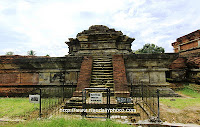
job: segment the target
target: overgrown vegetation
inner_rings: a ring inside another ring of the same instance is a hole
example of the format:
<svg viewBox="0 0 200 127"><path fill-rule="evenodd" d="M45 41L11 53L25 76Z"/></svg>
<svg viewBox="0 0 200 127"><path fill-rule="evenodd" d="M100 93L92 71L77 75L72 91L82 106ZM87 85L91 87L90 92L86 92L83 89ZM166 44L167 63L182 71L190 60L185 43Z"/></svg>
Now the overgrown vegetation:
<svg viewBox="0 0 200 127"><path fill-rule="evenodd" d="M117 123L110 120L102 121L92 120L94 121L82 119L81 120L73 119L55 118L57 119L47 120L35 120L27 122L14 125L11 126L16 127L134 127L130 125Z"/></svg>

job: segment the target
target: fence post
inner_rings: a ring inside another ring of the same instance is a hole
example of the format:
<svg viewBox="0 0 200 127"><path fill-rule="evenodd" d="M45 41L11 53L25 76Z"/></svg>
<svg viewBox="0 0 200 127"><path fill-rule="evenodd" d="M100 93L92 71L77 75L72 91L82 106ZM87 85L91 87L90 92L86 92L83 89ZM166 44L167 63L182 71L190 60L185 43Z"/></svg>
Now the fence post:
<svg viewBox="0 0 200 127"><path fill-rule="evenodd" d="M133 97L133 85L131 81L131 92L130 96Z"/></svg>
<svg viewBox="0 0 200 127"><path fill-rule="evenodd" d="M110 89L108 88L106 89L107 93L107 118L110 119Z"/></svg>
<svg viewBox="0 0 200 127"><path fill-rule="evenodd" d="M83 111L81 115L82 115L82 119L84 119L86 116L85 108L86 100L86 89L82 89L82 107Z"/></svg>
<svg viewBox="0 0 200 127"><path fill-rule="evenodd" d="M42 114L41 113L42 108L41 110L41 100L42 96L41 87L40 90L40 94L39 107L39 115L40 119Z"/></svg>
<svg viewBox="0 0 200 127"><path fill-rule="evenodd" d="M141 82L142 88L142 100L144 100L144 89L143 82Z"/></svg>
<svg viewBox="0 0 200 127"><path fill-rule="evenodd" d="M158 108L158 115L157 118L159 122L160 120L160 115L159 102L159 89L157 89L157 96L158 106L157 104Z"/></svg>
<svg viewBox="0 0 200 127"><path fill-rule="evenodd" d="M66 82L63 82L62 95L62 99L64 103L64 83Z"/></svg>
<svg viewBox="0 0 200 127"><path fill-rule="evenodd" d="M72 83L72 87L71 85L72 91L71 90L72 94L71 96L73 96L73 81Z"/></svg>

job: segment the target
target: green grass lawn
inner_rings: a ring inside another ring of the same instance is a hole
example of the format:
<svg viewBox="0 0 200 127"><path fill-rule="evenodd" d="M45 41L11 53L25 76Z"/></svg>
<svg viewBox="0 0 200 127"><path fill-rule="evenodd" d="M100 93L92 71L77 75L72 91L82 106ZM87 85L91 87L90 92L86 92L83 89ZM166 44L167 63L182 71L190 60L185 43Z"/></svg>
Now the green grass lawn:
<svg viewBox="0 0 200 127"><path fill-rule="evenodd" d="M26 114L31 112L37 109L38 109L39 105L37 104L35 104L35 108L34 109L34 105L33 103L29 103L29 98L0 98L0 117L12 117L26 115Z"/></svg>
<svg viewBox="0 0 200 127"><path fill-rule="evenodd" d="M32 112L37 110L39 113L39 104L37 104L29 103L29 98L11 98L1 97L0 100L0 118L5 117L10 117L8 118L12 117L23 116L31 114ZM49 99L47 98L43 99L42 100L42 109L47 109L52 107L50 106L53 106L58 103L58 99L54 98Z"/></svg>
<svg viewBox="0 0 200 127"><path fill-rule="evenodd" d="M39 120L41 121L36 120L32 121L19 124L13 125L11 126L16 127L134 127L130 125L117 123L110 120L102 121L92 120L94 121L89 120L81 119L83 120L72 119L56 118L57 119L49 120Z"/></svg>
<svg viewBox="0 0 200 127"><path fill-rule="evenodd" d="M172 101L174 100L171 100L171 98L160 98L160 102L168 106L180 109L182 109L192 106L200 106L200 93L190 88L190 86L185 86L185 88L175 92L188 96L188 99L187 97L185 98L173 98L176 100Z"/></svg>

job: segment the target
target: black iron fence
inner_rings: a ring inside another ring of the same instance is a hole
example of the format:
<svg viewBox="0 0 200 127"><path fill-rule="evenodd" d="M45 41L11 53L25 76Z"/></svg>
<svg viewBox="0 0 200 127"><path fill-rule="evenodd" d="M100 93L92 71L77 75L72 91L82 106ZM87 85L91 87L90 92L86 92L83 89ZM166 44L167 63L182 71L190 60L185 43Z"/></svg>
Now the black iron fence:
<svg viewBox="0 0 200 127"><path fill-rule="evenodd" d="M141 114L140 112L141 118L142 119L149 119L153 122L160 121L159 101L160 90L156 87L154 87L148 84L142 82L137 85L138 86L131 87L131 95L134 99L135 104L137 107L137 109L141 109Z"/></svg>
<svg viewBox="0 0 200 127"><path fill-rule="evenodd" d="M82 92L82 110L83 108L82 116L88 118L110 118L110 101L111 92L109 88L84 88Z"/></svg>
<svg viewBox="0 0 200 127"><path fill-rule="evenodd" d="M95 89L88 88L83 91L83 97L82 108L85 109L94 108L99 109L100 106L100 108L113 109L125 109L123 110L132 109L136 106L143 110L142 111L143 115L141 114L140 113L142 119L148 118L155 121L159 121L160 120L159 115L159 89L156 88L158 87L153 87L147 84L145 84L141 82L139 85L135 86L131 86L131 89L128 94L127 91L123 89L120 93L118 92L116 95L115 91L105 88L97 89L99 88ZM41 99L40 103L36 109L34 114L38 115L33 116L37 118L39 113L39 117L47 118L48 117L52 115L59 114L61 114L60 113L59 109L72 97L76 87L76 85L72 83L67 83L69 84L57 85L35 85L29 86L31 85L17 86L0 86L0 88L14 88L27 89L28 92L25 95L25 97L29 97L27 95L33 94L31 95L39 94ZM123 113L117 113L119 112L112 113L106 112L98 116L109 118L113 115L139 115L136 113L127 113L129 112ZM91 94L100 93L101 99L102 97L101 103L96 103L99 101L97 100L87 100L87 98L96 97L98 97ZM93 113L94 114L90 113L90 117L93 117L97 114ZM81 114L89 117L89 113L87 114ZM27 117L32 117L30 113ZM118 93L119 97L116 97L116 96Z"/></svg>
<svg viewBox="0 0 200 127"><path fill-rule="evenodd" d="M38 117L42 118L46 118L52 116L50 115L60 114L59 109L65 102L67 100L73 96L73 91L75 90L76 86L76 84L70 83L66 83L68 84L58 85L8 85L0 86L0 89L13 90L14 92L11 91L7 94L11 95L6 97L6 98L10 97L19 98L27 98L26 101L30 101L28 99L29 95L40 95L40 99L39 104L34 104L34 108L33 113L27 112L28 113L24 113L23 117L26 119L38 118ZM17 93L17 90L21 90L19 91Z"/></svg>

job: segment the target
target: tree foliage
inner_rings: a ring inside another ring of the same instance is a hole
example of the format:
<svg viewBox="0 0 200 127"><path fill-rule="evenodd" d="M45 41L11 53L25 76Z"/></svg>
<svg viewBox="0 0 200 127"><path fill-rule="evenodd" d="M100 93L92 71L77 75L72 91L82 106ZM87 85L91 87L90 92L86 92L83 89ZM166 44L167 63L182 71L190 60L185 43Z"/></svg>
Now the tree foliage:
<svg viewBox="0 0 200 127"><path fill-rule="evenodd" d="M36 55L35 51L31 50L27 52L27 55L31 56L35 56Z"/></svg>
<svg viewBox="0 0 200 127"><path fill-rule="evenodd" d="M152 44L148 43L144 45L142 49L139 49L135 51L136 54L149 53L164 53L165 52L164 48L158 46L154 44Z"/></svg>
<svg viewBox="0 0 200 127"><path fill-rule="evenodd" d="M49 53L48 55L47 53L46 57L50 57Z"/></svg>
<svg viewBox="0 0 200 127"><path fill-rule="evenodd" d="M6 55L14 55L14 52L8 51L10 52L6 52Z"/></svg>

